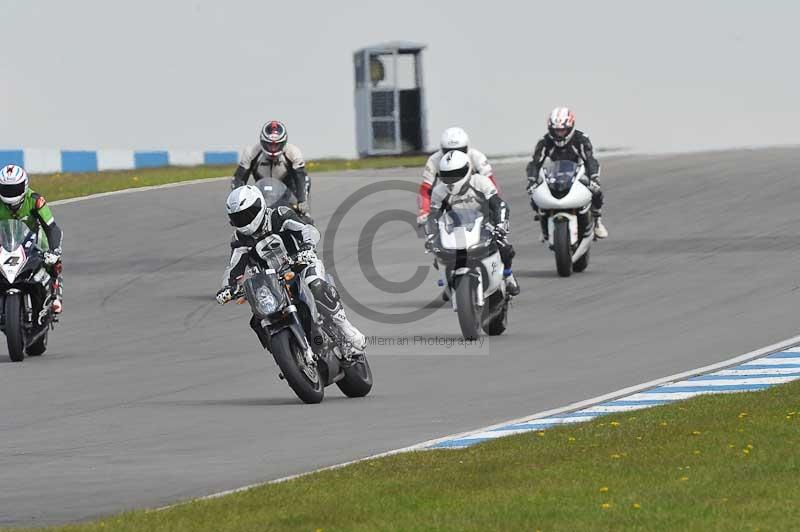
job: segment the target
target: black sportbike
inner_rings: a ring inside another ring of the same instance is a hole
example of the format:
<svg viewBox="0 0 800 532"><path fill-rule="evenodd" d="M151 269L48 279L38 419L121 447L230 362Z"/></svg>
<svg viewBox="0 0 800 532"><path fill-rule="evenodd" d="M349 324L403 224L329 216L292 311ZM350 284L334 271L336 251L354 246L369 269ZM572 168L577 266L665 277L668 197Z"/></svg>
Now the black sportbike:
<svg viewBox="0 0 800 532"><path fill-rule="evenodd" d="M6 334L9 356L12 361L19 362L23 360L26 352L29 356L41 356L46 351L49 331L58 320L51 307L54 299L52 275L44 261L44 252L39 245L39 231L33 231L23 222L16 220L0 220L0 292L0 307L2 311L0 318L0 328Z"/></svg>
<svg viewBox="0 0 800 532"><path fill-rule="evenodd" d="M344 349L346 340L341 337L336 326L318 312L314 297L303 278L307 265L291 259L280 237L273 235L261 241L248 255L248 266L235 295L239 304L248 302L252 308L251 326L257 334L264 348L271 352L281 371L280 377L285 380L300 399L306 403L318 403L323 400L325 387L335 383L347 397L363 397L369 393L373 383L371 370L366 355L362 353L346 357Z"/></svg>

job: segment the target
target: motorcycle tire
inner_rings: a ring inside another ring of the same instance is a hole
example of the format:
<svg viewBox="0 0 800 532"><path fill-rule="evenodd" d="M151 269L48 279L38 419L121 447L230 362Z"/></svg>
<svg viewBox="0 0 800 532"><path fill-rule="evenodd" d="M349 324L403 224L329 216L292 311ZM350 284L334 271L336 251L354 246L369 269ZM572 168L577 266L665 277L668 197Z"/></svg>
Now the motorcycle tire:
<svg viewBox="0 0 800 532"><path fill-rule="evenodd" d="M559 276L564 277L569 277L572 272L572 257L570 237L570 230L568 222L564 221L559 221L554 224L554 241L553 248L554 248L557 271Z"/></svg>
<svg viewBox="0 0 800 532"><path fill-rule="evenodd" d="M482 312L476 303L478 283L474 276L470 275L463 275L456 280L455 294L457 307L458 318L463 337L468 340L477 340L480 336L480 329Z"/></svg>
<svg viewBox="0 0 800 532"><path fill-rule="evenodd" d="M298 358L303 359L303 350L298 344L296 339L288 329L284 329L272 336L271 341L272 354L286 381L295 393L305 404L318 404L324 399L324 384L318 368L315 368L317 377L316 382L309 378L298 364Z"/></svg>
<svg viewBox="0 0 800 532"><path fill-rule="evenodd" d="M507 300L504 300L499 303L502 307L501 311L492 318L492 319L485 323L483 329L486 334L493 336L501 335L507 328L508 324L508 314L509 304Z"/></svg>
<svg viewBox="0 0 800 532"><path fill-rule="evenodd" d="M27 347L25 351L26 351L27 355L33 357L37 356L41 356L46 351L48 339L49 331L44 333L45 334L32 344Z"/></svg>
<svg viewBox="0 0 800 532"><path fill-rule="evenodd" d="M583 255L577 260L573 264L573 271L579 273L585 271L588 266L590 257L590 250L587 250L584 255Z"/></svg>
<svg viewBox="0 0 800 532"><path fill-rule="evenodd" d="M7 295L5 301L5 331L9 355L10 359L15 362L21 362L24 358L24 341L22 321L22 295L18 293Z"/></svg>
<svg viewBox="0 0 800 532"><path fill-rule="evenodd" d="M356 362L351 366L344 369L345 376L336 383L342 393L348 397L353 398L364 397L370 392L373 384L373 378L367 357L363 355L362 359Z"/></svg>

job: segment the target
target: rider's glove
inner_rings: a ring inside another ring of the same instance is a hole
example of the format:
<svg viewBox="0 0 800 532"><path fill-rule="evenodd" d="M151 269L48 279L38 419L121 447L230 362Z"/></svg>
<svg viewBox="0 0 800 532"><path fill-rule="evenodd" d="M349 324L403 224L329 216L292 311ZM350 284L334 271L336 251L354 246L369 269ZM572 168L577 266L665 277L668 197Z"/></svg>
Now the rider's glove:
<svg viewBox="0 0 800 532"><path fill-rule="evenodd" d="M55 265L57 263L61 260L62 253L60 247L53 250L44 253L44 263L49 266Z"/></svg>
<svg viewBox="0 0 800 532"><path fill-rule="evenodd" d="M309 209L307 200L302 202L297 203L297 210L299 214L303 215L307 214Z"/></svg>
<svg viewBox="0 0 800 532"><path fill-rule="evenodd" d="M305 249L307 250L302 250L297 253L295 260L302 263L313 263L319 259L313 249Z"/></svg>
<svg viewBox="0 0 800 532"><path fill-rule="evenodd" d="M493 234L495 238L498 242L506 242L508 230L504 224L500 224L495 226L493 230Z"/></svg>
<svg viewBox="0 0 800 532"><path fill-rule="evenodd" d="M417 217L417 225L420 226L425 226L429 217L429 213L420 213Z"/></svg>
<svg viewBox="0 0 800 532"><path fill-rule="evenodd" d="M424 245L427 252L433 252L435 247L434 245L435 235L433 234L427 234L426 237L425 243Z"/></svg>
<svg viewBox="0 0 800 532"><path fill-rule="evenodd" d="M233 292L231 287L227 286L222 288L217 292L216 297L216 301L221 305L225 304L233 299Z"/></svg>

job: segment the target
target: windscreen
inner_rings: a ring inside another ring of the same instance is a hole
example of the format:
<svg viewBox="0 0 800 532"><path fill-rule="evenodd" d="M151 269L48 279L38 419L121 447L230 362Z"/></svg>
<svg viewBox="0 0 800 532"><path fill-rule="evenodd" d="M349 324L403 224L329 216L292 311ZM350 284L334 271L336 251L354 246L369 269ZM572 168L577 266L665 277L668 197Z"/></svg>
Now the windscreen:
<svg viewBox="0 0 800 532"><path fill-rule="evenodd" d="M571 188L578 171L579 165L572 161L563 160L554 162L548 171L546 179L549 187L555 193L562 193L566 194Z"/></svg>
<svg viewBox="0 0 800 532"><path fill-rule="evenodd" d="M265 199L265 203L268 208L273 208L281 206L291 207L298 203L295 196L281 181L270 178L264 178L256 181L255 186L260 189Z"/></svg>
<svg viewBox="0 0 800 532"><path fill-rule="evenodd" d="M472 231L475 224L478 221L484 216L480 209L472 208L466 208L460 209L456 208L449 211L445 214L445 228L448 232L452 232L457 227L463 227L468 231Z"/></svg>
<svg viewBox="0 0 800 532"><path fill-rule="evenodd" d="M12 251L24 243L28 236L31 232L29 228L25 223L18 220L4 220L0 222L0 245L8 251Z"/></svg>

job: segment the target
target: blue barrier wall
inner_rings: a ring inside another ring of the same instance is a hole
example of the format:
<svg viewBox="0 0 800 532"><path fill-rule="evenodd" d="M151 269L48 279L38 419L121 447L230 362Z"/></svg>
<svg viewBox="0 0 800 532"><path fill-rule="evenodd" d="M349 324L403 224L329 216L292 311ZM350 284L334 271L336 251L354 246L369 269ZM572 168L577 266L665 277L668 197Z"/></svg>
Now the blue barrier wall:
<svg viewBox="0 0 800 532"><path fill-rule="evenodd" d="M134 168L148 168L168 166L169 162L168 151L136 151L134 154Z"/></svg>
<svg viewBox="0 0 800 532"><path fill-rule="evenodd" d="M95 172L98 170L97 155L97 151L61 151L61 172Z"/></svg>
<svg viewBox="0 0 800 532"><path fill-rule="evenodd" d="M209 165L216 165L237 164L239 159L238 157L238 153L234 151L210 151L204 152L204 164Z"/></svg>
<svg viewBox="0 0 800 532"><path fill-rule="evenodd" d="M20 166L24 166L24 154L23 150L0 150L0 166L4 166L10 164L14 164Z"/></svg>

